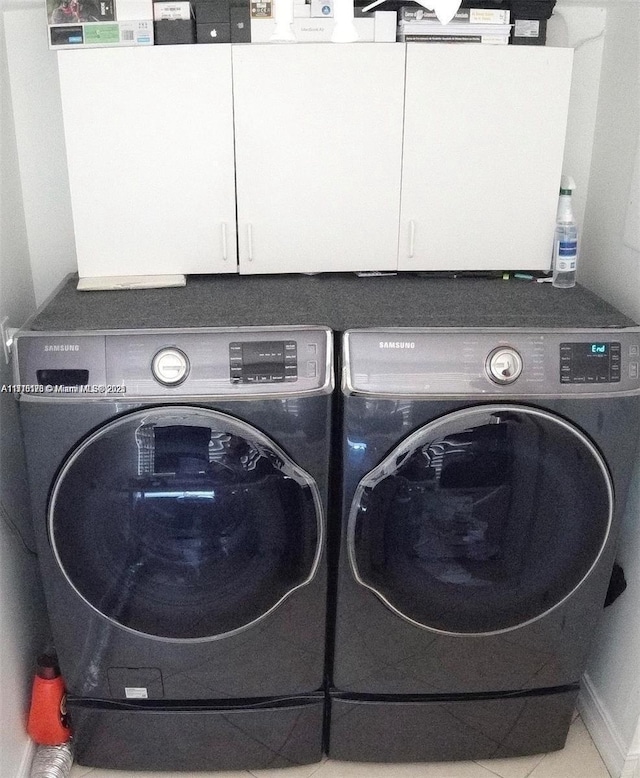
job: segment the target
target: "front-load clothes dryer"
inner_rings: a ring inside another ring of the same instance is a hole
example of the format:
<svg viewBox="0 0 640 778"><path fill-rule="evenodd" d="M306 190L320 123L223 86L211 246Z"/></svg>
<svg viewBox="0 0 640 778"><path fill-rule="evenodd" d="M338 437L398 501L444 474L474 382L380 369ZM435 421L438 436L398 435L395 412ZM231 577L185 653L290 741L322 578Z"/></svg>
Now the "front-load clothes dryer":
<svg viewBox="0 0 640 778"><path fill-rule="evenodd" d="M230 329L45 332L25 330L17 335L16 383L22 387L19 406L26 451L39 559L55 646L68 692L67 705L78 763L123 770L201 770L279 767L319 761L322 753L326 588L325 534L332 389L332 337L329 329L311 327Z"/></svg>
<svg viewBox="0 0 640 778"><path fill-rule="evenodd" d="M589 647L604 601L614 560L615 538L623 513L640 430L639 327L594 330L407 329L348 331L343 345L343 522L338 569L335 644L332 660L329 753L336 760L429 761L509 757L558 749L564 745Z"/></svg>

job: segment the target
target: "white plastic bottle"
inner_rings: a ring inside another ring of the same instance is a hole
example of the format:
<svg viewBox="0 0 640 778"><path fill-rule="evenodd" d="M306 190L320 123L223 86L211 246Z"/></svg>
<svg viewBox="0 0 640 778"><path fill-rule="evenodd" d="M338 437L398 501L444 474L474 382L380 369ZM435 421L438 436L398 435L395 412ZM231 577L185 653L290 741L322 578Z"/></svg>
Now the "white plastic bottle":
<svg viewBox="0 0 640 778"><path fill-rule="evenodd" d="M355 42L359 40L359 35L354 23L354 4L353 0L334 0L334 27L331 38L331 41L335 43L344 43Z"/></svg>
<svg viewBox="0 0 640 778"><path fill-rule="evenodd" d="M576 276L578 241L578 232L572 211L572 194L575 189L575 182L571 177L562 176L556 222L553 253L553 272L552 283L555 288L569 288L575 286Z"/></svg>
<svg viewBox="0 0 640 778"><path fill-rule="evenodd" d="M294 13L294 0L274 0L275 20L275 24L273 32L270 38L271 42L296 42L296 37L293 29Z"/></svg>

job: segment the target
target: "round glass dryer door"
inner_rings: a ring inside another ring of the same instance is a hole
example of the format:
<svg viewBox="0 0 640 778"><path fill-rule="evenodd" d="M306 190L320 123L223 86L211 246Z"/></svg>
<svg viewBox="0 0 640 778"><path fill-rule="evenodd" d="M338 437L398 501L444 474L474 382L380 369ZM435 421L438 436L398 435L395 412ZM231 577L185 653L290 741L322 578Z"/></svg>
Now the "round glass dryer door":
<svg viewBox="0 0 640 778"><path fill-rule="evenodd" d="M351 509L348 530L348 549L352 571L359 583L373 591L395 613L419 627L448 634L491 634L509 630L539 618L564 601L589 574L601 554L610 529L614 494L608 470L598 451L585 435L562 419L547 412L519 406L487 405L453 412L413 433L359 483Z"/></svg>
<svg viewBox="0 0 640 778"><path fill-rule="evenodd" d="M270 439L249 425L218 412L201 408L166 407L132 413L106 424L82 442L68 457L54 484L48 510L49 531L55 557L70 584L93 609L126 628L149 635L176 640L199 640L219 637L246 628L273 610L292 592L310 582L315 573L322 549L323 518L318 488L312 478L292 462Z"/></svg>

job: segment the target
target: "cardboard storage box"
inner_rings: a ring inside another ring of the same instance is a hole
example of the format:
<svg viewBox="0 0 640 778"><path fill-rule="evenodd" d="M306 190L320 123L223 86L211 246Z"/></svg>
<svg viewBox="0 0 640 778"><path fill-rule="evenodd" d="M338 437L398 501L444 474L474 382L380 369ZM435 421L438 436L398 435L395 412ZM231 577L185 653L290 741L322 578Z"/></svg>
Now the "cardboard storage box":
<svg viewBox="0 0 640 778"><path fill-rule="evenodd" d="M152 0L46 0L49 49L60 49L88 48L118 46L153 45L154 39Z"/></svg>

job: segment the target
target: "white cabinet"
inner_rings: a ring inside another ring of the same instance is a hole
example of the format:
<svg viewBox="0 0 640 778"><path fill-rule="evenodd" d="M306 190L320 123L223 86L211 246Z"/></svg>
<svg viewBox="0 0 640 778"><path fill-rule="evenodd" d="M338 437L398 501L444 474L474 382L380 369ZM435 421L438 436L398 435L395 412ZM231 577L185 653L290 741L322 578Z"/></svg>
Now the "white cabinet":
<svg viewBox="0 0 640 778"><path fill-rule="evenodd" d="M230 45L209 46L167 46L58 52L58 58L77 255L80 277L237 272L236 247L233 121Z"/></svg>
<svg viewBox="0 0 640 778"><path fill-rule="evenodd" d="M241 273L273 273L365 270L395 267L398 235L404 88L404 47L393 43L320 44L235 46L233 56L239 258Z"/></svg>
<svg viewBox="0 0 640 778"><path fill-rule="evenodd" d="M80 276L105 276L238 272L265 273L389 270L547 269L549 265L568 110L572 50L543 47L377 43L335 44L321 43L149 47L58 52L69 172Z"/></svg>
<svg viewBox="0 0 640 778"><path fill-rule="evenodd" d="M538 47L408 44L399 257L399 270L549 269L566 128L573 50Z"/></svg>

